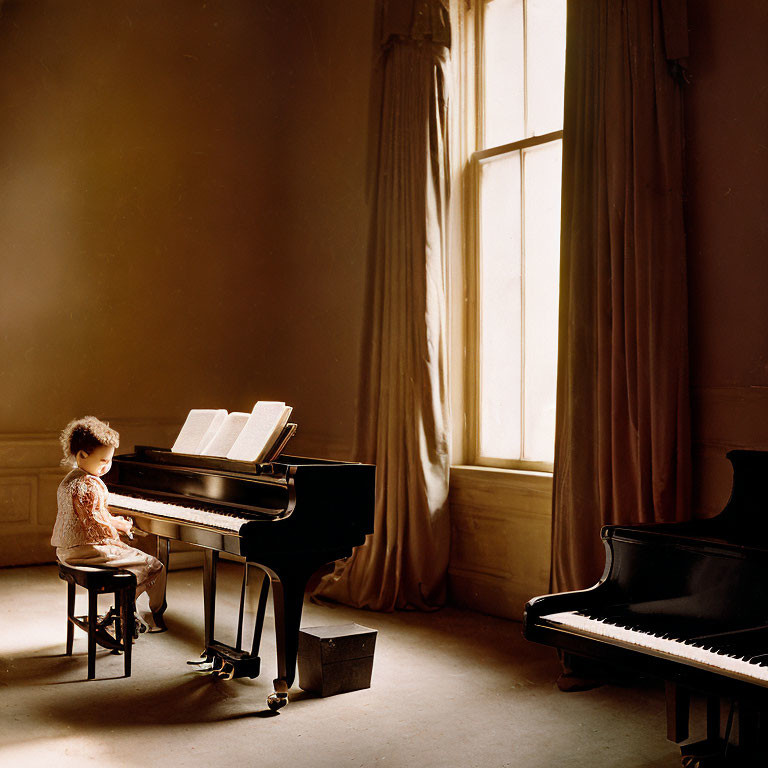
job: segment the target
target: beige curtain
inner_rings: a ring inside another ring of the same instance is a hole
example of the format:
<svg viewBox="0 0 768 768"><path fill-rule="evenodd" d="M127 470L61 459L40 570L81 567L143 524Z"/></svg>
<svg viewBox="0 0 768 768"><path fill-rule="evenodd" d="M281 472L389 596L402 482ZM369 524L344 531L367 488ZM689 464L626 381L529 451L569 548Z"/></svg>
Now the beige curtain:
<svg viewBox="0 0 768 768"><path fill-rule="evenodd" d="M572 0L568 5L564 139L558 394L554 491L552 587L557 590L584 588L599 580L605 557L599 534L602 524L682 520L690 517L690 459L686 263L683 213L681 71L678 60L687 55L685 0Z"/></svg>
<svg viewBox="0 0 768 768"><path fill-rule="evenodd" d="M437 608L444 603L449 549L448 488L449 462L449 425L446 360L446 221L448 190L446 66L449 42L448 8L435 1L407 0L383 5L383 80L374 226L372 232L369 299L367 304L358 417L356 459L377 465L375 531L369 540L322 582L314 594L351 605L378 610Z"/></svg>

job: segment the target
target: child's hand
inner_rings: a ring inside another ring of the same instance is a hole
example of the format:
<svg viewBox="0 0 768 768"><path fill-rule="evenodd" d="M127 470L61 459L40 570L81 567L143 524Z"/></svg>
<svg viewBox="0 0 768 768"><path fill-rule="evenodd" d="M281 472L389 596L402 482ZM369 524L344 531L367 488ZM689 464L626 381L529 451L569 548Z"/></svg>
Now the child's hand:
<svg viewBox="0 0 768 768"><path fill-rule="evenodd" d="M115 527L120 531L127 534L130 534L133 527L133 523L132 520L119 516L115 518Z"/></svg>

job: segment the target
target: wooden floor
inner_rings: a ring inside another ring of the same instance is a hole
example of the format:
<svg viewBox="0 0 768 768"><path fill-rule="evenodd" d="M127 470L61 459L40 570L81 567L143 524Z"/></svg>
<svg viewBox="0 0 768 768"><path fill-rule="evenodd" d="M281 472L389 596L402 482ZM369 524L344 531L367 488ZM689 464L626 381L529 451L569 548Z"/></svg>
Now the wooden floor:
<svg viewBox="0 0 768 768"><path fill-rule="evenodd" d="M169 577L168 633L141 637L134 647L133 677L122 678L122 657L99 651L95 681L86 682L85 634L77 631L74 657L64 657L66 591L53 566L0 569L0 766L100 766L291 766L301 768L392 766L427 768L588 768L671 768L680 764L677 748L665 739L663 693L656 687L627 688L605 687L588 692L563 694L554 685L559 668L552 652L522 639L519 624L449 608L431 614L407 613L382 614L307 604L303 626L342 624L352 621L378 630L372 688L320 700L293 688L290 704L274 717L264 706L275 671L271 612L267 619L262 647L263 672L256 680L217 681L195 672L185 661L198 657L202 640L202 580L200 570L173 571ZM220 639L232 642L225 628L234 628L239 574L235 564L223 563L217 619ZM257 593L255 588L248 605L252 611Z"/></svg>

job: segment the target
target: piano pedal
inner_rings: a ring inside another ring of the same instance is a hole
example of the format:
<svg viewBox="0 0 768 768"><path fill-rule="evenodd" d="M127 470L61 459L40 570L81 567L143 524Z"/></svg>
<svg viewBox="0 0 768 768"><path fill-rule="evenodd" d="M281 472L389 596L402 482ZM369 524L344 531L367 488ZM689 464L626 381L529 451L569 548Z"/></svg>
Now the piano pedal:
<svg viewBox="0 0 768 768"><path fill-rule="evenodd" d="M211 671L213 668L213 658L205 649L200 655L200 659L196 660L188 660L185 664L192 666L197 666L199 671Z"/></svg>
<svg viewBox="0 0 768 768"><path fill-rule="evenodd" d="M713 740L707 739L681 747L681 768L755 768L761 765L765 765L765 755L761 759L753 758L741 752L738 746L729 743L723 739Z"/></svg>
<svg viewBox="0 0 768 768"><path fill-rule="evenodd" d="M259 676L260 670L260 657L232 647L220 642L212 641L201 654L201 661L188 661L187 664L198 666L199 671L212 673L225 681L237 678L247 677L252 679Z"/></svg>
<svg viewBox="0 0 768 768"><path fill-rule="evenodd" d="M219 678L223 680L232 680L235 675L235 666L230 662L224 662L220 668L213 671L213 675L218 675Z"/></svg>
<svg viewBox="0 0 768 768"><path fill-rule="evenodd" d="M209 673L215 676L229 674L229 670L222 672L224 668L225 664L224 660L217 655L208 653L204 650L201 660L197 661L187 661L187 664L198 667L195 671L202 673ZM231 675L225 679L231 679L234 675L234 666Z"/></svg>
<svg viewBox="0 0 768 768"><path fill-rule="evenodd" d="M736 756L732 757L728 757L717 754L708 754L706 755L684 755L681 759L681 768L755 768L761 763L755 763L751 761L744 762Z"/></svg>
<svg viewBox="0 0 768 768"><path fill-rule="evenodd" d="M212 662L199 663L195 671L204 674L216 674L216 670L215 670ZM187 663L193 663L192 661Z"/></svg>

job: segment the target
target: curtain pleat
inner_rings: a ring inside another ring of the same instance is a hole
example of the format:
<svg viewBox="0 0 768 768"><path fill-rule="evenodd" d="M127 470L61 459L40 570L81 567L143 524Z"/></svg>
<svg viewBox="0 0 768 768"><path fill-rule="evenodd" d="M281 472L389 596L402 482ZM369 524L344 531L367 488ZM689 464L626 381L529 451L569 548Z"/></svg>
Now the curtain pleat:
<svg viewBox="0 0 768 768"><path fill-rule="evenodd" d="M688 519L690 515L690 438L686 258L683 219L683 143L681 87L667 50L685 56L684 4L675 0L579 0L568 5L564 133L558 393L554 484L552 588L558 590L584 588L598 581L605 561L599 534L602 524L627 524Z"/></svg>
<svg viewBox="0 0 768 768"><path fill-rule="evenodd" d="M370 275L372 282L366 314L355 458L378 466L374 535L321 582L314 596L377 610L438 608L445 600L450 528L448 516L449 428L447 385L446 261L445 246L448 191L446 47L431 39L390 36L385 51L376 208Z"/></svg>

